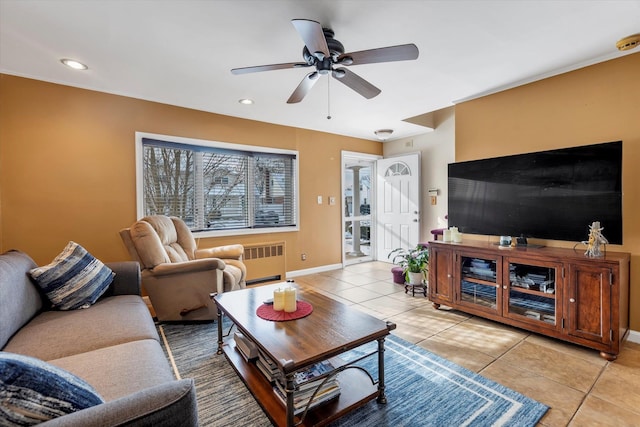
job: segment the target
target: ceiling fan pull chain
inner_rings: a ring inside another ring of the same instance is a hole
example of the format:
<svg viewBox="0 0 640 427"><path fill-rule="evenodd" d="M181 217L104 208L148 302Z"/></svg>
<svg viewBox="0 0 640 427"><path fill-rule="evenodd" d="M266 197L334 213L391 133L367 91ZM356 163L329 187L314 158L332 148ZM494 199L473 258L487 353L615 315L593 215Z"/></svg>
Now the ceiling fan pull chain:
<svg viewBox="0 0 640 427"><path fill-rule="evenodd" d="M330 108L330 83L331 79L329 78L327 78L328 98L328 103L327 108L328 106L328 112L327 119L329 120L331 119Z"/></svg>

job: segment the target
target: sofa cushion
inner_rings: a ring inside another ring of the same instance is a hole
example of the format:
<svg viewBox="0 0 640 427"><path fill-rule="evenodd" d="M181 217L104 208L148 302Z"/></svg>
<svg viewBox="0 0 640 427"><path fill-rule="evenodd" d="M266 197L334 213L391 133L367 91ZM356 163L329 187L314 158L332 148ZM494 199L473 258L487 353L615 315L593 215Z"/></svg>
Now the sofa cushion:
<svg viewBox="0 0 640 427"><path fill-rule="evenodd" d="M147 427L151 426L166 427L198 427L198 417L195 385L193 379L183 379L183 380L167 382L121 398L46 422L41 426L52 427L63 427L76 426L80 427L93 426L108 426Z"/></svg>
<svg viewBox="0 0 640 427"><path fill-rule="evenodd" d="M6 345L10 337L14 334L37 313L42 309L43 301L38 289L28 276L28 271L37 265L27 254L13 250L0 255L0 350Z"/></svg>
<svg viewBox="0 0 640 427"><path fill-rule="evenodd" d="M7 344L4 350L16 353L28 355L44 360L50 360L109 346L142 339L159 339L153 320L143 299L135 295L121 295L102 299L88 309L68 311L47 311L40 314L18 331Z"/></svg>
<svg viewBox="0 0 640 427"><path fill-rule="evenodd" d="M32 425L100 404L105 402L91 386L81 379L64 370L34 358L0 351L0 425Z"/></svg>
<svg viewBox="0 0 640 427"><path fill-rule="evenodd" d="M55 259L50 264L30 270L30 274L36 282L40 286L51 302L54 308L61 310L69 310L88 307L96 302L101 295L106 291L109 285L113 280L114 272L90 254L80 245L71 241Z"/></svg>
<svg viewBox="0 0 640 427"><path fill-rule="evenodd" d="M147 339L107 347L75 355L48 361L52 364L66 370L83 379L94 387L106 401L111 401L162 383L174 381L175 377L167 359L158 341Z"/></svg>

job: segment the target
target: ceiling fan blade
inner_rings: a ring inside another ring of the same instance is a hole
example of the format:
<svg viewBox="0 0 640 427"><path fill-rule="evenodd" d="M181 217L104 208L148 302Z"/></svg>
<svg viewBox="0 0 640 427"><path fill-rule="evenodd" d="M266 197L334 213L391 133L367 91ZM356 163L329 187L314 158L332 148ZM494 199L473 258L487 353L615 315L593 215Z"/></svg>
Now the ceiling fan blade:
<svg viewBox="0 0 640 427"><path fill-rule="evenodd" d="M297 103L301 101L311 89L314 85L319 79L319 73L314 71L306 76L304 78L295 90L287 101L288 104Z"/></svg>
<svg viewBox="0 0 640 427"><path fill-rule="evenodd" d="M414 60L418 58L419 52L417 46L414 44L407 44L402 45L373 49L343 54L338 58L337 63L347 65L356 65L373 63L409 60ZM349 58L351 58L352 63L349 63Z"/></svg>
<svg viewBox="0 0 640 427"><path fill-rule="evenodd" d="M321 24L313 20L299 19L293 19L292 22L305 44L305 45L311 54L317 57L321 60L325 57L329 57L329 50ZM323 57L319 57L318 53L322 53Z"/></svg>
<svg viewBox="0 0 640 427"><path fill-rule="evenodd" d="M232 69L231 73L235 75L257 72L293 68L298 68L307 67L310 65L306 63L285 63L281 64L273 64L269 65L255 66L239 68Z"/></svg>
<svg viewBox="0 0 640 427"><path fill-rule="evenodd" d="M332 76L337 80L355 91L367 99L371 99L381 93L381 90L351 71L345 68L338 68L333 71Z"/></svg>

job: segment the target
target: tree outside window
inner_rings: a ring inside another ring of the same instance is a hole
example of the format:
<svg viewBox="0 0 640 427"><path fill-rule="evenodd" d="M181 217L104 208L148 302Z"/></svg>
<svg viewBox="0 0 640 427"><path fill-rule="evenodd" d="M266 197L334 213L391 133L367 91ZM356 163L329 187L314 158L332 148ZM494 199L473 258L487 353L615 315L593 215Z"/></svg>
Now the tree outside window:
<svg viewBox="0 0 640 427"><path fill-rule="evenodd" d="M160 214L179 217L195 231L206 230L226 230L296 226L295 169L297 159L295 155L220 149L142 138L143 198L144 215Z"/></svg>

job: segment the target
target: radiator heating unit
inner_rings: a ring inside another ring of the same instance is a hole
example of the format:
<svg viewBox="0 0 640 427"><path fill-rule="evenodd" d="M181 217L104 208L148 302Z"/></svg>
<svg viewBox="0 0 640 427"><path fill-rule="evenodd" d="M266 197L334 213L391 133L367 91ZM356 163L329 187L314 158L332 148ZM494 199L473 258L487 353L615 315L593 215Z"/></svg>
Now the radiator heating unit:
<svg viewBox="0 0 640 427"><path fill-rule="evenodd" d="M252 285L273 282L284 281L286 276L285 249L285 241L279 242L248 244L244 244L244 255L243 260L247 269L247 285Z"/></svg>

